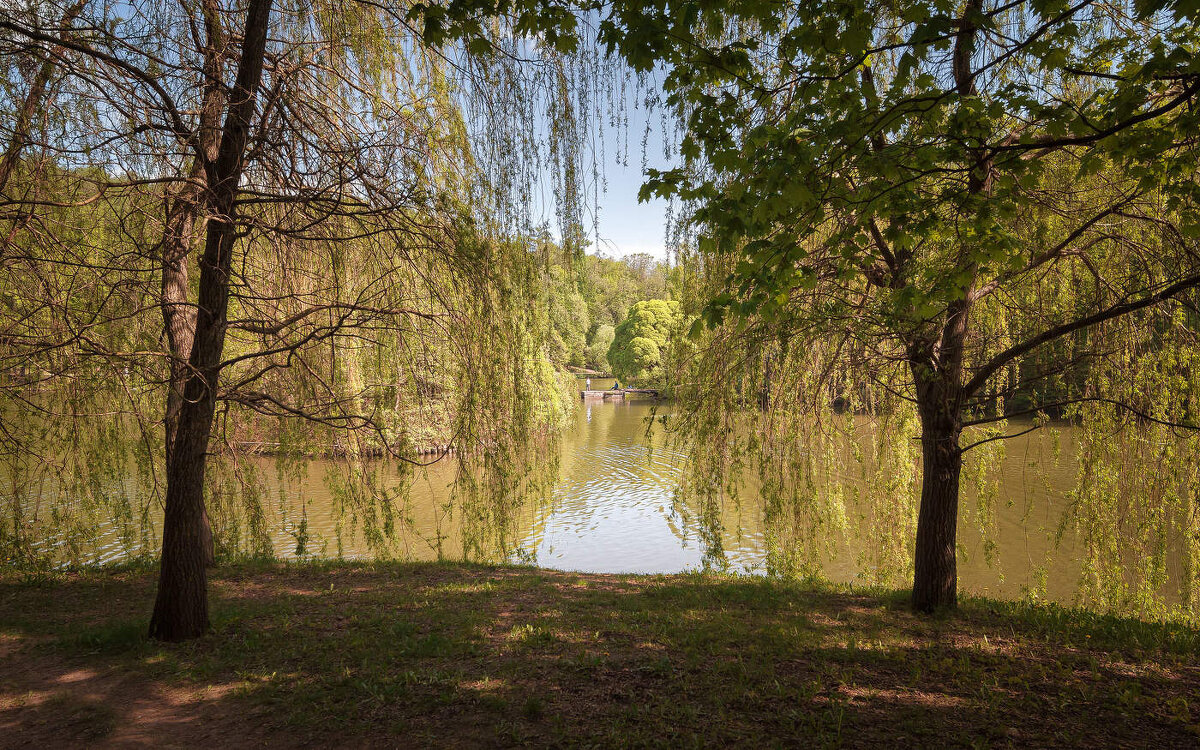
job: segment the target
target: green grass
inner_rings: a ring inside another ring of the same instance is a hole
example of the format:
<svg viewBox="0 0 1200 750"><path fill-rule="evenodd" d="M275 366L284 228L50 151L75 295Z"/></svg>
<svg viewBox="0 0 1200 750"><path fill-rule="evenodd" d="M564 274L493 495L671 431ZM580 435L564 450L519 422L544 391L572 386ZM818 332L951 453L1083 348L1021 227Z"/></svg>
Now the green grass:
<svg viewBox="0 0 1200 750"><path fill-rule="evenodd" d="M213 633L197 641L169 646L145 639L145 621L153 598L154 574L145 568L76 572L32 580L0 576L1 729L34 742L45 737L55 713L85 718L63 724L72 738L108 736L120 745L130 727L153 739L186 744L199 725L235 744L319 744L659 746L724 745L901 746L1193 745L1200 741L1200 634L1194 628L1110 617L1068 608L967 599L956 613L928 619L909 614L903 593L710 575L605 576L474 565L321 563L294 565L246 563L212 573ZM168 715L146 714L121 696L150 690L170 696ZM63 674L91 675L61 684Z"/></svg>

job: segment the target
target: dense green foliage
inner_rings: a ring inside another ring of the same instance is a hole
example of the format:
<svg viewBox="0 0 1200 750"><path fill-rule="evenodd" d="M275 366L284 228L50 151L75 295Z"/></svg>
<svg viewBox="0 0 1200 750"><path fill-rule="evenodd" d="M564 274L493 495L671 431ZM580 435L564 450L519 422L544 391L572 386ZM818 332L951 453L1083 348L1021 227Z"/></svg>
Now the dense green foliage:
<svg viewBox="0 0 1200 750"><path fill-rule="evenodd" d="M547 268L545 272L550 330L548 345L548 358L555 365L609 371L608 353L616 327L624 321L631 305L642 299L664 296L669 293L670 276L668 264L641 253L617 259L591 254L572 255L542 240L549 247Z"/></svg>
<svg viewBox="0 0 1200 750"><path fill-rule="evenodd" d="M672 300L655 299L640 301L631 306L625 320L617 326L607 356L615 377L632 385L661 384L665 375L664 366L668 359L668 350L673 340L680 334L683 324L683 318L680 303Z"/></svg>
<svg viewBox="0 0 1200 750"><path fill-rule="evenodd" d="M615 329L613 325L605 323L597 327L591 337L591 341L588 345L586 354L587 360L591 366L604 368L608 361L607 356L615 336Z"/></svg>
<svg viewBox="0 0 1200 750"><path fill-rule="evenodd" d="M652 174L644 192L683 200L707 284L693 299L710 331L686 381L680 425L697 454L696 488L721 503L743 462L755 466L778 517L809 542L857 505L825 479L835 466L859 467L869 476L866 513L877 517L888 560L869 569L895 576L914 571L914 602L924 610L954 604L956 530L961 484L978 498L977 519L988 526L988 472L1005 435L1044 423L1008 424L1010 418L1065 414L1087 426L1071 518L1086 536L1085 598L1101 606L1158 612L1164 586L1196 615L1200 543L1193 499L1200 490L1200 438L1193 432L1200 395L1200 181L1196 180L1200 26L1190 3L941 2L693 3L608 5L601 37L640 71L662 70L665 96L683 126L680 167ZM866 456L843 450L857 428L834 410L869 413L880 426ZM1169 576L1166 552L1170 539L1183 539L1179 568ZM784 533L778 551L783 562L807 545ZM1114 553L1119 535L1140 551Z"/></svg>

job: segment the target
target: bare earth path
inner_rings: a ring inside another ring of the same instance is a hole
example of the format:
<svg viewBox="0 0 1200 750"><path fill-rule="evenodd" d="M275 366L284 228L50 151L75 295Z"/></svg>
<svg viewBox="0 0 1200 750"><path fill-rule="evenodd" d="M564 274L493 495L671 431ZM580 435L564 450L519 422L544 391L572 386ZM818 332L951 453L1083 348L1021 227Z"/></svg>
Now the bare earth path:
<svg viewBox="0 0 1200 750"><path fill-rule="evenodd" d="M297 566L253 565L218 569L212 583L214 633L193 643L163 646L143 638L155 578L149 571L92 572L42 579L0 573L0 747L407 747L751 745L755 746L1200 747L1200 632L1180 625L1155 625L1061 609L969 600L953 617L929 620L912 617L895 594L703 576L598 576L500 566L345 564Z"/></svg>

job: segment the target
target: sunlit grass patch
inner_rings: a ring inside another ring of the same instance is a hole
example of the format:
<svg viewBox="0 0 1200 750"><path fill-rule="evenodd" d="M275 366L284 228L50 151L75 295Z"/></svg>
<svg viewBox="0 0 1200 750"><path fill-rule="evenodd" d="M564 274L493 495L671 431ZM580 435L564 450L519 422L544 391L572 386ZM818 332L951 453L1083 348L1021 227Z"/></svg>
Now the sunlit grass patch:
<svg viewBox="0 0 1200 750"><path fill-rule="evenodd" d="M477 582L449 582L438 585L434 590L439 593L467 593L472 594L489 593L496 590L496 584L492 581L479 581Z"/></svg>
<svg viewBox="0 0 1200 750"><path fill-rule="evenodd" d="M556 643L559 639L557 633L547 626L528 623L512 626L507 636L508 642L528 646L542 646Z"/></svg>

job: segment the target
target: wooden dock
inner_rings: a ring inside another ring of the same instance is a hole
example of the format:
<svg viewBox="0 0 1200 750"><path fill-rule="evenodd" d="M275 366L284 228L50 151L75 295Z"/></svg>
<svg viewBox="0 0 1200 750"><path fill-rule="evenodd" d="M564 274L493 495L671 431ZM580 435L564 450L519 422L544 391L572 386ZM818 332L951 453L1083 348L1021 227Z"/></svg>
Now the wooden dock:
<svg viewBox="0 0 1200 750"><path fill-rule="evenodd" d="M647 395L657 399L661 393L656 389L645 389L627 388L625 389L593 390L584 390L580 392L582 399L596 398L605 399L619 398L623 399L629 394Z"/></svg>

